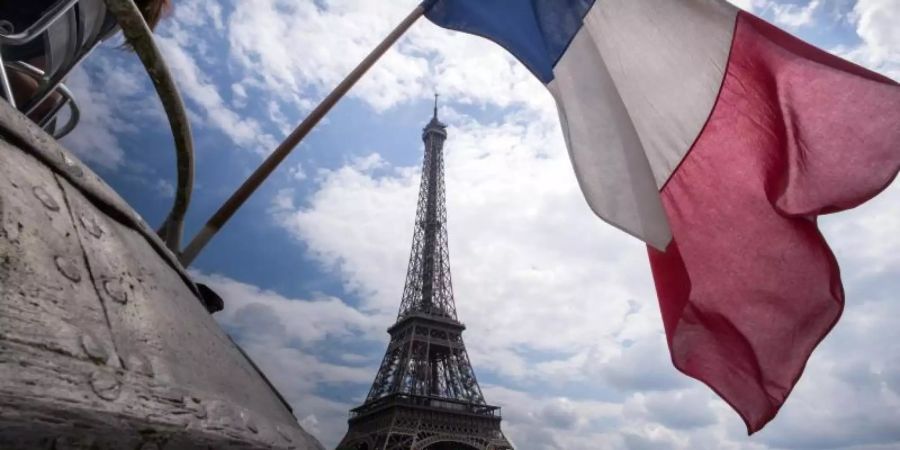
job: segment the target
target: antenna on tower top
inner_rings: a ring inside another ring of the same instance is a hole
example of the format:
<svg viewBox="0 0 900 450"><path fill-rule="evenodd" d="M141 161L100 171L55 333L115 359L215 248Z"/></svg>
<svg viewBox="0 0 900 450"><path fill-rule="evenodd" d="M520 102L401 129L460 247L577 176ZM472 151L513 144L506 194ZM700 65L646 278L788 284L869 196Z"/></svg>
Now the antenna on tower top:
<svg viewBox="0 0 900 450"><path fill-rule="evenodd" d="M434 95L434 114L433 116L436 120L437 118L438 100L439 94L435 92Z"/></svg>

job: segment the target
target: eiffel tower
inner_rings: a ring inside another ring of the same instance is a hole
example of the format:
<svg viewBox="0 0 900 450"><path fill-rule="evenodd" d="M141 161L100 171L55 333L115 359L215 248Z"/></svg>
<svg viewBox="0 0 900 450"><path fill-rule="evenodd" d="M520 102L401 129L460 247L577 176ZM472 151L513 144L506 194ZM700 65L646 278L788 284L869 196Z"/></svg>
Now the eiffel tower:
<svg viewBox="0 0 900 450"><path fill-rule="evenodd" d="M443 146L447 137L446 126L437 118L437 95L435 95L434 115L422 132L425 151L412 247L402 300L396 323L388 329L391 339L379 370L364 403L350 411L348 431L337 450L513 450L500 429L500 408L486 403L469 360L461 335L465 327L458 319L452 289L449 260L444 181Z"/></svg>

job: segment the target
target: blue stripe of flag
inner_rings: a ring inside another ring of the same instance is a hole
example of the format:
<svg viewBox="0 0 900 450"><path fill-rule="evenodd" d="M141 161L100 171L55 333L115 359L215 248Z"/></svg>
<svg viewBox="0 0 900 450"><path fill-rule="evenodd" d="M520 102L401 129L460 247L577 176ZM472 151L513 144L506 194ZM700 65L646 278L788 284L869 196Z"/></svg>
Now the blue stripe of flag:
<svg viewBox="0 0 900 450"><path fill-rule="evenodd" d="M545 84L553 79L553 68L581 27L583 18L595 0L425 0L426 17L439 26L485 37L504 47L518 59Z"/></svg>

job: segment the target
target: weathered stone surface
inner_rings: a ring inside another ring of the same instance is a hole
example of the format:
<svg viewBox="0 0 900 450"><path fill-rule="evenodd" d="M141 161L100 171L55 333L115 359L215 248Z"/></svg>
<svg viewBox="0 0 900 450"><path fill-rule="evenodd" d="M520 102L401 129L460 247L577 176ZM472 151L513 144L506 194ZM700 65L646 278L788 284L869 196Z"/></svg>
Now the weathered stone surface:
<svg viewBox="0 0 900 450"><path fill-rule="evenodd" d="M65 179L86 196L105 215L118 221L142 234L152 248L178 272L190 284L186 271L177 263L177 259L148 225L124 200L98 176L90 170L82 169L82 163L70 152L4 101L0 103L0 135L3 139L24 150L61 178Z"/></svg>
<svg viewBox="0 0 900 450"><path fill-rule="evenodd" d="M0 449L139 449L243 449L276 448L318 449L322 446L302 429L275 391L208 314L188 276L135 213L87 168L42 133L17 119L10 123L8 107L0 101Z"/></svg>
<svg viewBox="0 0 900 450"><path fill-rule="evenodd" d="M101 304L94 289L86 278L88 273L83 252L81 248L61 189L52 172L34 159L5 142L0 142L0 179L14 180L18 188L9 183L0 183L0 195L3 199L3 222L17 223L18 235L16 240L0 239L0 328L0 338L45 349L56 354L88 359L80 340L84 330L92 332L96 346L114 352L111 337ZM44 205L53 204L53 209Z"/></svg>

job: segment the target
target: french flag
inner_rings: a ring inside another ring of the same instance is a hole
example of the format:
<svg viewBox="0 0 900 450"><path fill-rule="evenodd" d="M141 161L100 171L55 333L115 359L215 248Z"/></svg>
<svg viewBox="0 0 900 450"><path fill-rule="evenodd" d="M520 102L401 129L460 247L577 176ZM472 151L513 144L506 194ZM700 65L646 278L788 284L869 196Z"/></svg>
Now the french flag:
<svg viewBox="0 0 900 450"><path fill-rule="evenodd" d="M900 88L895 82L818 49L721 0L429 0L424 3L427 18L439 26L483 36L506 48L548 87L556 101L565 138L579 184L591 208L604 220L646 242L672 360L677 369L709 385L740 414L752 434L773 418L795 385L813 349L836 323L845 304L838 264L817 227L817 216L858 206L888 186L900 170Z"/></svg>

